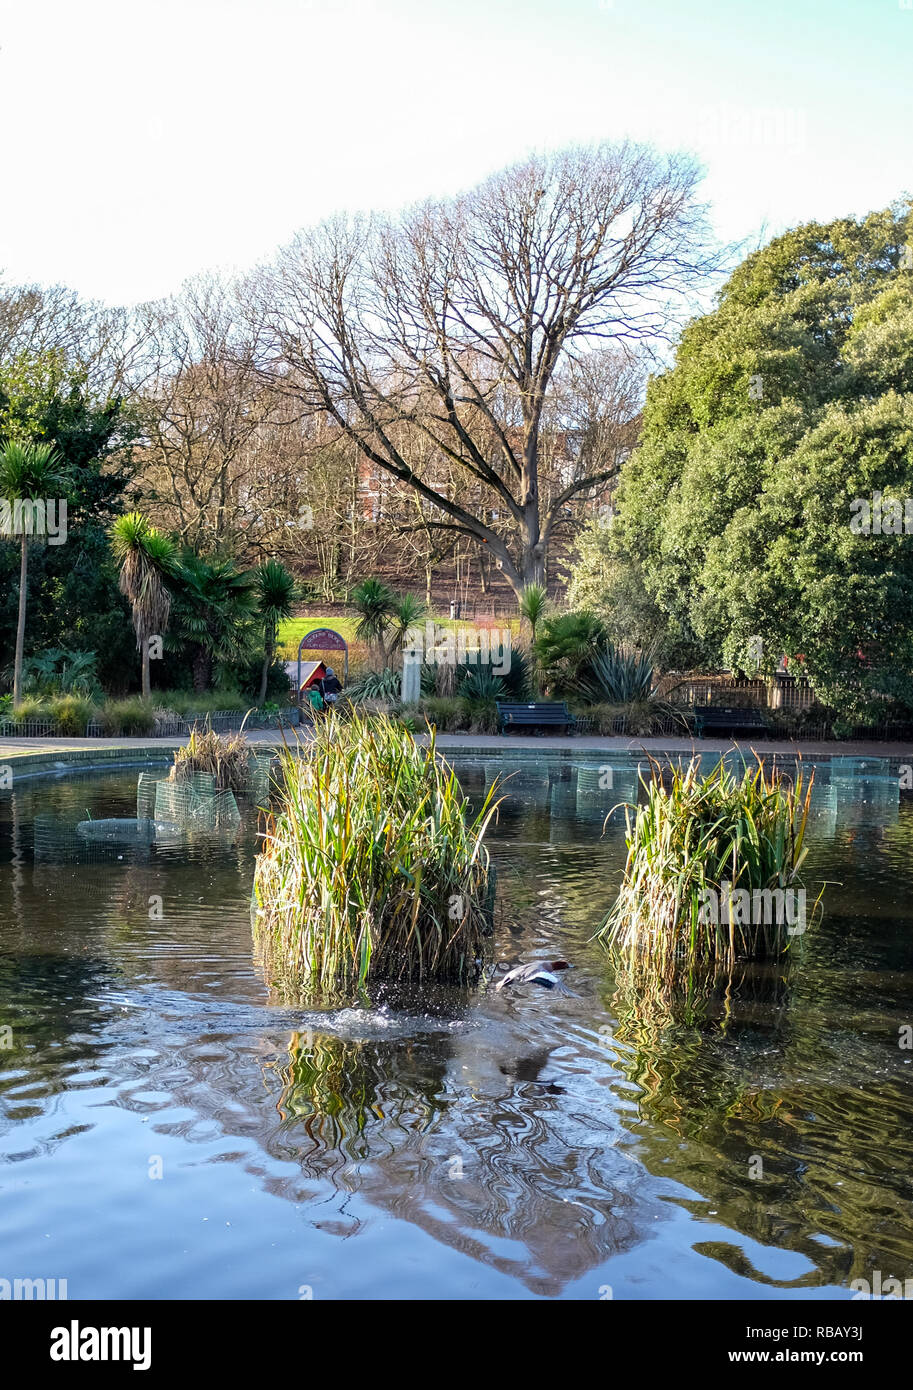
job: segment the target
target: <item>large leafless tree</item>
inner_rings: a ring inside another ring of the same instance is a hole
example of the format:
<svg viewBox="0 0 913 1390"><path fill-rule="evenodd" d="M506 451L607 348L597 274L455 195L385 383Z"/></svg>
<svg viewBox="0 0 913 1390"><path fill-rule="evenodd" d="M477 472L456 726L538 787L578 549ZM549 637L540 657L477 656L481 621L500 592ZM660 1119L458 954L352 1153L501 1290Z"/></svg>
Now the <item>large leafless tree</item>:
<svg viewBox="0 0 913 1390"><path fill-rule="evenodd" d="M143 435L136 453L141 485L155 519L189 545L201 549L241 550L265 546L271 553L275 534L293 513L294 491L288 484L295 476L302 445L296 413L286 399L271 391L256 368L258 330L240 308L232 281L207 273L187 282L173 298L143 306L139 311L152 370L133 400Z"/></svg>
<svg viewBox="0 0 913 1390"><path fill-rule="evenodd" d="M516 592L543 577L548 547L569 508L606 488L625 452L622 437L638 411L625 396L624 350L669 331L685 291L694 289L710 267L702 209L696 201L697 170L690 160L623 143L528 159L454 200L427 203L397 218L337 219L298 237L259 278L259 303L268 331L269 350L262 362L275 387L292 395L305 412L323 413L372 463L414 489L427 505L426 525L462 534L487 549ZM608 394L623 409L613 439L605 415L582 422L564 410L571 382L586 378L588 353L611 345L600 369L621 372ZM402 443L412 433L422 437L426 447L409 450ZM440 485L455 473L463 485Z"/></svg>

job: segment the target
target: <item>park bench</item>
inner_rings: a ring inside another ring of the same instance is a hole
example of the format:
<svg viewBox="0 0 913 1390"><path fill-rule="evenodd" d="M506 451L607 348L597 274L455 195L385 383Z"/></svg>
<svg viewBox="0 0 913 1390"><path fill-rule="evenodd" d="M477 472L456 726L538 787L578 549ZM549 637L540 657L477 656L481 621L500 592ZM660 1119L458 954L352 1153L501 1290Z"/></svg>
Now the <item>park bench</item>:
<svg viewBox="0 0 913 1390"><path fill-rule="evenodd" d="M700 707L694 710L695 730L698 737L703 737L708 730L733 732L740 731L753 731L766 732L767 722L759 709L744 708Z"/></svg>
<svg viewBox="0 0 913 1390"><path fill-rule="evenodd" d="M576 721L564 702L510 702L496 701L497 711L502 731L506 732L508 728L525 727L538 727L563 728L569 731L573 731Z"/></svg>

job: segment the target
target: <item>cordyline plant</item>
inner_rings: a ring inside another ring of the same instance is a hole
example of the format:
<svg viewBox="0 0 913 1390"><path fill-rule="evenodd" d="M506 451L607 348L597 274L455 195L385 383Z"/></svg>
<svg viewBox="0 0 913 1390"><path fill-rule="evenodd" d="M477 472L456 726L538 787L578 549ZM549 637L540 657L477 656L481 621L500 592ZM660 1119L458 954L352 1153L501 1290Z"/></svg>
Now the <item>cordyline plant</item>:
<svg viewBox="0 0 913 1390"><path fill-rule="evenodd" d="M254 934L268 961L308 989L358 988L374 980L469 982L479 971L485 937L491 933L490 868L483 838L497 805L494 785L473 815L453 771L437 758L433 730L425 748L406 729L386 718L351 717L343 723L333 712L316 727L313 741L282 753L278 810L267 824L264 849L256 862Z"/></svg>
<svg viewBox="0 0 913 1390"><path fill-rule="evenodd" d="M663 768L651 759L652 780L641 779L647 801L638 807L625 805L627 861L618 898L597 935L610 946L633 958L652 975L670 977L680 965L720 967L744 958L770 958L782 955L806 927L805 890L799 873L807 854L804 841L814 776L805 783L800 767L792 780L762 764L744 768L740 778L721 761L708 775L702 775L700 757L664 772ZM812 908L812 918L820 907L820 894Z"/></svg>
<svg viewBox="0 0 913 1390"><path fill-rule="evenodd" d="M151 694L150 671L150 640L156 636L162 636L168 626L172 597L170 583L176 578L177 556L172 541L151 525L142 513L134 511L118 518L110 529L110 548L119 569L119 589L130 604L138 649L141 655L141 686L143 699L148 700Z"/></svg>

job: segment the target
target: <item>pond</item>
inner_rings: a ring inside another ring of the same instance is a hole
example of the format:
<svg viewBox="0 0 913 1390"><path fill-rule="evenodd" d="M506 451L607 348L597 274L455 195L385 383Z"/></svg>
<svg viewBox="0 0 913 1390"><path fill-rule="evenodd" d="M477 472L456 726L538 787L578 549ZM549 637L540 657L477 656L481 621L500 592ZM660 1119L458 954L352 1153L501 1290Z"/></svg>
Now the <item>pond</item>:
<svg viewBox="0 0 913 1390"><path fill-rule="evenodd" d="M511 776L490 845L499 877L494 959L571 959L573 998L542 990L407 990L338 1010L312 1010L284 1001L253 957L249 909L257 826L248 819L235 836L73 844L77 821L136 815L137 769L21 781L0 796L0 1212L3 1276L66 1279L69 1298L849 1298L851 1279L913 1275L913 1186L908 1155L913 1116L913 1052L902 1044L913 1017L913 800L900 790L897 761L834 759L817 765L807 883L827 882L824 919L810 927L788 969L747 969L715 993L671 1007L633 996L591 937L614 898L625 854L618 816L602 831L607 810L637 793L634 760L553 756L455 757L466 790L476 797L497 772Z"/></svg>

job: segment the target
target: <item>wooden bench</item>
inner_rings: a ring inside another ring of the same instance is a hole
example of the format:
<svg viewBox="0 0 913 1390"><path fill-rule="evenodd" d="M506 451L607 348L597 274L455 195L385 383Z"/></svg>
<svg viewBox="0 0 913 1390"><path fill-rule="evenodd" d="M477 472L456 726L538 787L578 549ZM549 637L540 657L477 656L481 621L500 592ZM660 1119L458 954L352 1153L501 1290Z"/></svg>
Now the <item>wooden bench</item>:
<svg viewBox="0 0 913 1390"><path fill-rule="evenodd" d="M569 731L573 731L576 721L564 702L509 702L497 701L496 705L501 728L505 732L510 728L535 726L536 727L563 728Z"/></svg>
<svg viewBox="0 0 913 1390"><path fill-rule="evenodd" d="M766 720L760 710L751 708L728 708L708 706L696 708L694 712L696 735L702 738L707 730L712 730L733 732L738 731L755 731L766 732L768 727Z"/></svg>

